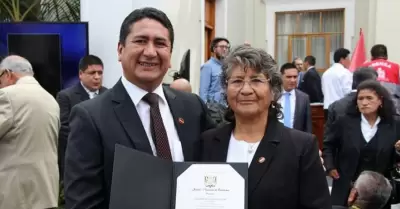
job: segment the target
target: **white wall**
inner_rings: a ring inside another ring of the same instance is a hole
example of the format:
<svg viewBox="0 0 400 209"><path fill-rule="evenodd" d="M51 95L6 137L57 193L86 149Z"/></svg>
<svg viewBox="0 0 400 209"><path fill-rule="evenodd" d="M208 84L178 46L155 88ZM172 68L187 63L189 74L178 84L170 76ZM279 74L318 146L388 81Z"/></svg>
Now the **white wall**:
<svg viewBox="0 0 400 209"><path fill-rule="evenodd" d="M388 51L389 59L395 62L400 63L400 40L399 42L400 34L400 29L399 25L398 20L400 20L400 14L399 10L400 6L400 0L379 0L376 4L376 13L375 36L375 44L384 44L388 47Z"/></svg>
<svg viewBox="0 0 400 209"><path fill-rule="evenodd" d="M295 11L316 10L326 9L345 8L345 16L344 47L349 49L353 49L354 43L354 35L355 13L355 0L335 0L337 1L325 0L316 1L312 0L304 0L300 3L294 0L286 0L285 3L281 4L282 0L269 1L267 0L266 3L266 24L267 50L271 55L275 56L275 12Z"/></svg>
<svg viewBox="0 0 400 209"><path fill-rule="evenodd" d="M355 29L358 33L359 27L363 29L364 33L367 58L370 59L370 54L369 52L372 46L376 44L385 44L388 48L389 60L400 63L400 42L397 40L400 36L400 28L396 26L396 20L400 20L400 13L398 9L400 6L400 1L396 0L356 0L356 14ZM359 37L357 33L354 40L358 41Z"/></svg>
<svg viewBox="0 0 400 209"><path fill-rule="evenodd" d="M247 40L252 46L266 49L265 39L266 41L266 12L265 3L261 0L216 0L216 31L215 35L224 37L228 38L233 46L235 45L242 44Z"/></svg>
<svg viewBox="0 0 400 209"><path fill-rule="evenodd" d="M175 40L173 52L171 60L172 67L165 77L165 82L172 82L172 75L175 70L179 70L180 64L183 54L187 49L191 49L191 81L194 91L197 92L199 84L199 73L202 57L204 57L203 49L204 43L204 11L203 0L130 0L120 0L116 1L104 0L81 0L81 21L89 21L89 52L98 56L103 60L105 66L104 75L104 85L111 88L118 80L122 74L122 70L120 64L117 59L117 46L119 35L119 29L125 17L135 9L149 6L157 8L165 12L170 19L174 27L175 33Z"/></svg>
<svg viewBox="0 0 400 209"><path fill-rule="evenodd" d="M125 16L131 12L133 7L133 2L125 0L116 1L102 0L84 0L80 1L81 7L81 21L89 21L89 53L99 56L103 60L104 66L104 85L111 88L122 74L122 70L117 59L117 46L119 34L119 29Z"/></svg>

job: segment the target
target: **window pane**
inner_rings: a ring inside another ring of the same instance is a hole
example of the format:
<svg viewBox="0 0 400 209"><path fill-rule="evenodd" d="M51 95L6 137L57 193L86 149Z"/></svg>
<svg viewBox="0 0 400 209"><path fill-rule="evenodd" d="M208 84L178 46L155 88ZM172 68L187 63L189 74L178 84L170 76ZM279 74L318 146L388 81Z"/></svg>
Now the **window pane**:
<svg viewBox="0 0 400 209"><path fill-rule="evenodd" d="M296 20L296 14L292 13L285 14L283 13L277 13L276 16L277 34L278 35L283 35L292 34L295 32Z"/></svg>
<svg viewBox="0 0 400 209"><path fill-rule="evenodd" d="M326 55L326 39L323 37L310 37L311 45L311 55L313 55L316 59L316 68L319 69L325 69L329 66L327 66Z"/></svg>
<svg viewBox="0 0 400 209"><path fill-rule="evenodd" d="M288 36L278 36L277 39L277 46L276 44L277 50L277 54L275 55L276 61L278 64L280 66L287 62L288 62Z"/></svg>
<svg viewBox="0 0 400 209"><path fill-rule="evenodd" d="M320 32L320 12L302 12L304 13L299 13L300 21L299 27L297 29L299 30L296 32L301 33L316 33Z"/></svg>
<svg viewBox="0 0 400 209"><path fill-rule="evenodd" d="M343 47L343 34L332 34L330 37L331 46L330 51L330 64L332 65L334 63L333 58L334 52L338 49Z"/></svg>
<svg viewBox="0 0 400 209"><path fill-rule="evenodd" d="M304 59L307 55L306 51L307 41L306 37L293 37L291 38L292 50L292 59L296 58L297 57L301 57L299 58Z"/></svg>
<svg viewBox="0 0 400 209"><path fill-rule="evenodd" d="M323 32L344 32L344 11L328 11L322 13L322 26Z"/></svg>

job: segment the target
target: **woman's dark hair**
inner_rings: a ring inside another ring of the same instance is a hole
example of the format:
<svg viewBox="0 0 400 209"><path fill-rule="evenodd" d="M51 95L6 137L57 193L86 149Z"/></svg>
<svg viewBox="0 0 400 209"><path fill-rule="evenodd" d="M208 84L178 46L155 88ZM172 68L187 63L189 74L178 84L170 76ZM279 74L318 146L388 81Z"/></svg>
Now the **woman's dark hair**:
<svg viewBox="0 0 400 209"><path fill-rule="evenodd" d="M356 96L348 107L348 113L353 115L357 115L361 114L358 109L357 106L357 100L359 92L363 90L371 90L375 92L382 101L382 106L378 108L377 112L381 119L389 123L392 123L394 119L394 114L396 113L393 101L391 96L387 89L383 86L377 81L373 80L368 80L359 84Z"/></svg>
<svg viewBox="0 0 400 209"><path fill-rule="evenodd" d="M274 59L267 52L262 49L257 49L247 45L240 45L232 50L224 60L222 66L221 83L225 93L227 87L227 82L231 74L231 70L237 66L241 66L245 71L250 68L255 70L257 74L258 73L264 74L269 81L271 92L273 96L269 110L268 116L274 118L282 118L281 105L277 102L281 96L282 88L282 80L281 75L279 71L278 66ZM228 107L225 116L225 120L228 122L235 122L234 113L228 104ZM224 98L226 102L227 96L224 92Z"/></svg>

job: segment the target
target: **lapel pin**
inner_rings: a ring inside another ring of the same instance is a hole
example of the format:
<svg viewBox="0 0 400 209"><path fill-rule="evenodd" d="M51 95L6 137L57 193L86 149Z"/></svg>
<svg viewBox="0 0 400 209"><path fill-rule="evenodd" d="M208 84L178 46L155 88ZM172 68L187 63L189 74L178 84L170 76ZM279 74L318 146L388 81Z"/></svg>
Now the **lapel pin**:
<svg viewBox="0 0 400 209"><path fill-rule="evenodd" d="M178 122L181 124L184 124L184 119L182 118L178 118Z"/></svg>
<svg viewBox="0 0 400 209"><path fill-rule="evenodd" d="M264 157L260 157L258 160L259 163L264 163L266 159Z"/></svg>

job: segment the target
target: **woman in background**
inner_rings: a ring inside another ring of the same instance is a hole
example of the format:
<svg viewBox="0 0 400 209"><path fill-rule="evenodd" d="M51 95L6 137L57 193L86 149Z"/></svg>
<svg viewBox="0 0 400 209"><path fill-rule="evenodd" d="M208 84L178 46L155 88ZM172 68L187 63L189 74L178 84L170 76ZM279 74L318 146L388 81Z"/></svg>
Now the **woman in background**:
<svg viewBox="0 0 400 209"><path fill-rule="evenodd" d="M319 156L319 152L316 138L309 134L285 127L278 119L282 116L281 107L277 102L281 95L282 89L282 80L276 63L272 57L263 50L244 45L236 48L225 58L222 69L222 83L225 91L228 108L226 119L229 123L203 133L202 140L203 162L243 162L249 164L248 179L248 209L294 209L298 208L317 209L332 208L329 195L329 191L325 175Z"/></svg>
<svg viewBox="0 0 400 209"><path fill-rule="evenodd" d="M349 104L346 115L338 119L333 125L329 135L324 139L323 156L326 170L333 179L332 191L331 196L333 205L338 205L347 206L347 199L353 183L358 177L361 172L368 170L377 172L390 179L389 171L393 167L397 155L394 147L396 142L400 137L396 130L399 126L399 122L395 118L395 111L393 103L387 90L378 82L374 80L368 80L363 82L358 86L356 96L353 101ZM384 208L390 208L390 203Z"/></svg>

